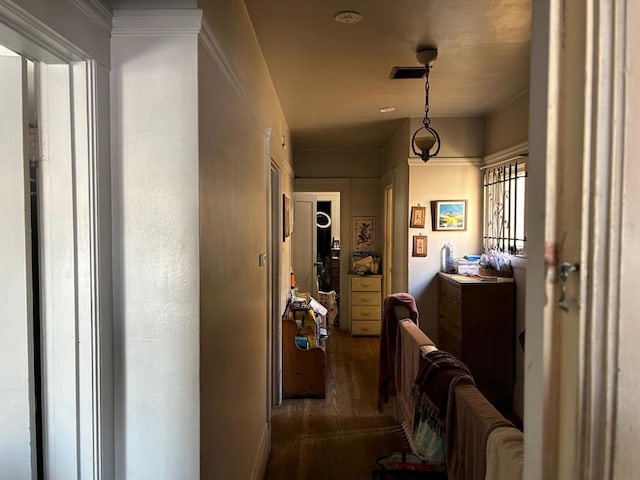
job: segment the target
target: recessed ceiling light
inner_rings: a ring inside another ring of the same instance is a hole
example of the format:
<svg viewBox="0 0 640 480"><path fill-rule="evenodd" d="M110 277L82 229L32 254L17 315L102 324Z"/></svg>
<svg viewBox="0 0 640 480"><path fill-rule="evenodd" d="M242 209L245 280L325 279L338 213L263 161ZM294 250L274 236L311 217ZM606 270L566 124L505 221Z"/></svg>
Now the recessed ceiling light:
<svg viewBox="0 0 640 480"><path fill-rule="evenodd" d="M395 110L395 107L391 106L384 106L386 107L381 107L377 110L382 113L386 113L391 112Z"/></svg>
<svg viewBox="0 0 640 480"><path fill-rule="evenodd" d="M353 11L343 11L338 13L334 16L334 20L338 23L349 24L354 24L358 23L362 20L362 16L360 13Z"/></svg>

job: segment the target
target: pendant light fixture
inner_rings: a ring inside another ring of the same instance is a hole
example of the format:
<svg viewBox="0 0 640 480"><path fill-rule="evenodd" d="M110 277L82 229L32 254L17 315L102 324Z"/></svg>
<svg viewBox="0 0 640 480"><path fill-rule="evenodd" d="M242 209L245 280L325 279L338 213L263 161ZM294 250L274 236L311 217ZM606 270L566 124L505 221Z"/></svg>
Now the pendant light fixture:
<svg viewBox="0 0 640 480"><path fill-rule="evenodd" d="M431 64L437 57L437 50L434 48L424 48L417 51L416 57L419 62L425 66L425 115L423 121L423 126L416 130L412 137L412 149L415 155L419 157L425 162L438 155L441 146L439 134L430 126L429 111L429 76Z"/></svg>

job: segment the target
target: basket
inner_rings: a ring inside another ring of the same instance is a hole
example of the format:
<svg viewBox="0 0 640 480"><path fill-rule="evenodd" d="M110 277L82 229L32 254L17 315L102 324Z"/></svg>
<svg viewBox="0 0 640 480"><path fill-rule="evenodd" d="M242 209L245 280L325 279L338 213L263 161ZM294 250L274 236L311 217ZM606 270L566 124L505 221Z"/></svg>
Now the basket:
<svg viewBox="0 0 640 480"><path fill-rule="evenodd" d="M513 278L513 270L504 271L500 271L483 267L479 267L479 272L478 272L480 276L489 277L496 277Z"/></svg>

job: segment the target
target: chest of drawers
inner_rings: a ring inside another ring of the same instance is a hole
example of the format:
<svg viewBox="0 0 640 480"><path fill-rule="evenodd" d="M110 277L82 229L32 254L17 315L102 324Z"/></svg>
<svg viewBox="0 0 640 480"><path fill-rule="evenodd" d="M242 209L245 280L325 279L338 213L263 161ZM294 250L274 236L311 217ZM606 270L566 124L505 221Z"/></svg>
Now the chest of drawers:
<svg viewBox="0 0 640 480"><path fill-rule="evenodd" d="M381 295L382 275L368 275L364 276L354 275L350 275L350 282L351 306L351 334L355 336L358 335L379 335L381 326Z"/></svg>
<svg viewBox="0 0 640 480"><path fill-rule="evenodd" d="M515 315L514 304L514 284L512 279L500 279L496 281L483 281L469 277L439 273L438 318L439 348L453 354L469 367L479 389L487 399L495 404L512 404L514 382Z"/></svg>

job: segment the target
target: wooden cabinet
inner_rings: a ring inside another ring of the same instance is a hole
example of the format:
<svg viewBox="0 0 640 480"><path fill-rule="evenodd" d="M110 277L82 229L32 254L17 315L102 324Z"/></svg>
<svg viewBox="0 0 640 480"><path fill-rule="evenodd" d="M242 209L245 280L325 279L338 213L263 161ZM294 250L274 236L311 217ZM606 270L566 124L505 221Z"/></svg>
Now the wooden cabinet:
<svg viewBox="0 0 640 480"><path fill-rule="evenodd" d="M379 335L381 327L381 295L382 275L350 275L351 311L351 334L355 336L358 335Z"/></svg>
<svg viewBox="0 0 640 480"><path fill-rule="evenodd" d="M299 348L295 343L298 327L296 320L283 319L282 324L283 379L283 398L302 397L325 397L325 349L321 347L311 348L307 350Z"/></svg>
<svg viewBox="0 0 640 480"><path fill-rule="evenodd" d="M336 291L336 293L340 293L340 260L339 256L332 256L331 261L331 289Z"/></svg>
<svg viewBox="0 0 640 480"><path fill-rule="evenodd" d="M488 400L495 404L511 405L513 396L514 380L514 350L515 346L514 291L513 279L501 278L496 281L484 281L471 277L439 273L439 299L438 303L439 319L439 337L438 348L454 355L469 367L479 389Z"/></svg>

